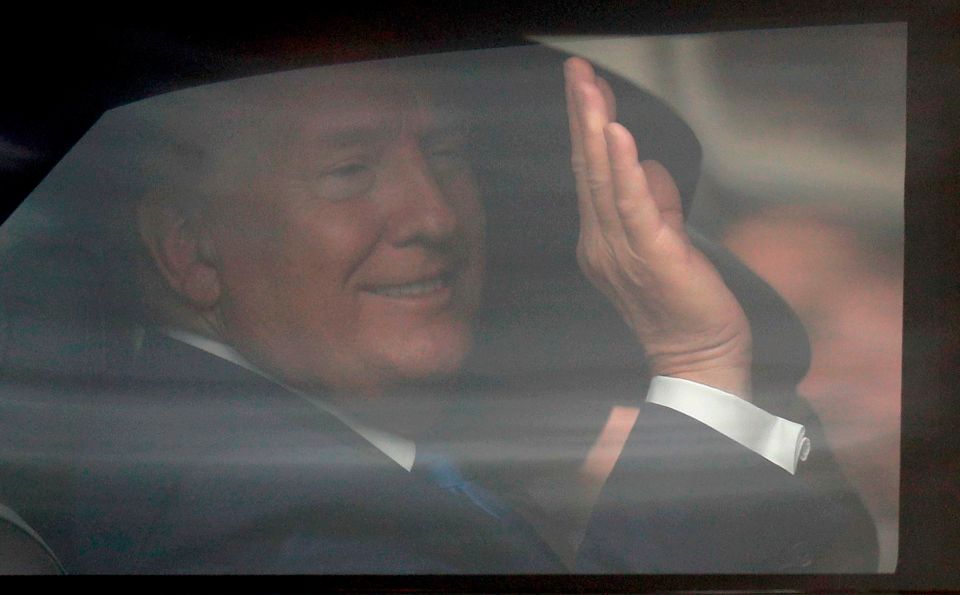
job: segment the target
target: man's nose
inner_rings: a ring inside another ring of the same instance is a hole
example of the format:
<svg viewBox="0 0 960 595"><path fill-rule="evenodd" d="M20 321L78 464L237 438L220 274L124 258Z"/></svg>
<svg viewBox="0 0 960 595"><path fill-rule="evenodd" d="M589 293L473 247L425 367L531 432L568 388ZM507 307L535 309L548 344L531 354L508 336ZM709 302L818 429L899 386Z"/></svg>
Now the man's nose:
<svg viewBox="0 0 960 595"><path fill-rule="evenodd" d="M394 245L401 246L417 243L435 244L449 241L457 232L460 222L451 197L432 171L429 163L417 143L410 142L402 145L396 153L386 185L391 188L390 192L389 239Z"/></svg>

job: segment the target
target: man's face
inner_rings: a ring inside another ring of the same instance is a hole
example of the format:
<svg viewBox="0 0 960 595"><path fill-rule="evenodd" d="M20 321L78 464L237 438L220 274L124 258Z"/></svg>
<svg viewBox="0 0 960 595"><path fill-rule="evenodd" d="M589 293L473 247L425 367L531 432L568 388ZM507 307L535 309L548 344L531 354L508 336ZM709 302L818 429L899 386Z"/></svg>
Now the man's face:
<svg viewBox="0 0 960 595"><path fill-rule="evenodd" d="M226 339L249 359L288 382L301 387L378 393L398 384L426 379L456 371L471 345L471 320L478 305L482 273L483 215L472 175L463 154L462 137L413 86L393 78L365 74L298 90L299 96L273 114L258 137L263 146L241 190L215 201L207 218L213 260L217 263L222 294L216 310Z"/></svg>

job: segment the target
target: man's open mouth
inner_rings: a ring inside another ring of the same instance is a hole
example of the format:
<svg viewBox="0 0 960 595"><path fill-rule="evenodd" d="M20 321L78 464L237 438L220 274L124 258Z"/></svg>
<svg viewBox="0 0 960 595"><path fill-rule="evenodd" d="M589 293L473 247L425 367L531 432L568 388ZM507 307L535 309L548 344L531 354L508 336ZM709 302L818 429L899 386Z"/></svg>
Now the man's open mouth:
<svg viewBox="0 0 960 595"><path fill-rule="evenodd" d="M436 293L450 287L455 276L455 273L449 272L430 279L404 284L383 286L371 288L370 292L382 296L398 298L406 298L426 296Z"/></svg>

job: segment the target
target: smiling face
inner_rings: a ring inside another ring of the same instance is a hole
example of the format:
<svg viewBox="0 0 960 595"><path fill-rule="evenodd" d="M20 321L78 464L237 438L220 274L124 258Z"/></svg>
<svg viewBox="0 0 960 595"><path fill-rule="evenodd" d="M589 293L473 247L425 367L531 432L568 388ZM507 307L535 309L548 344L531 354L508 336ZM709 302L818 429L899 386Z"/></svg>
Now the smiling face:
<svg viewBox="0 0 960 595"><path fill-rule="evenodd" d="M204 217L210 252L219 278L220 296L213 310L224 339L256 364L296 386L376 394L397 384L428 379L456 371L471 345L471 322L479 300L482 269L483 216L474 179L462 151L463 137L415 88L398 79L368 73L297 88L295 98L278 102L258 125L256 157L244 165L243 183L212 201Z"/></svg>

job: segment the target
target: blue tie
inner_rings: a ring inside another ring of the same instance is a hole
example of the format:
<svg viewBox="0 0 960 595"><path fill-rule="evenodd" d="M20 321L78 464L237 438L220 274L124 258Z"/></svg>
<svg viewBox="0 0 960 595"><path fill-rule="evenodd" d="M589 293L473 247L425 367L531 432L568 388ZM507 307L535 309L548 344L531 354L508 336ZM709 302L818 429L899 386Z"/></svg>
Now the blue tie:
<svg viewBox="0 0 960 595"><path fill-rule="evenodd" d="M488 515L502 522L514 522L513 516L509 508L498 498L480 486L464 477L451 460L446 456L431 452L417 455L414 469L422 474L437 486L452 493L464 496Z"/></svg>
<svg viewBox="0 0 960 595"><path fill-rule="evenodd" d="M507 503L482 487L464 477L453 462L446 456L432 452L422 454L418 452L413 470L440 488L456 495L466 497L472 504L497 521L499 526L510 531L514 545L524 544L524 556L531 556L535 552L540 556L538 564L543 564L542 568L563 568L563 564L555 553L524 518L513 510ZM535 565L530 568L541 568Z"/></svg>

